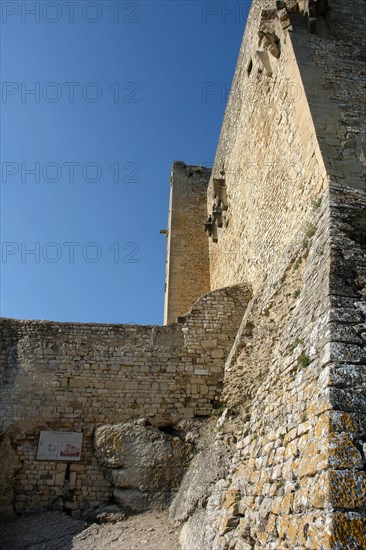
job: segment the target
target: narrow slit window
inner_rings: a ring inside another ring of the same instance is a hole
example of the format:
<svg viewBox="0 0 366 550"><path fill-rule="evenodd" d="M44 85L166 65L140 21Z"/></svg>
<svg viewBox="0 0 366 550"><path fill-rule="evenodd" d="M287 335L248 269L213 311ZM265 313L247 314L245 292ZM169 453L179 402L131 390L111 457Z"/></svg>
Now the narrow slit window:
<svg viewBox="0 0 366 550"><path fill-rule="evenodd" d="M248 76L250 75L253 67L253 63L251 58L250 60L247 67L247 72Z"/></svg>

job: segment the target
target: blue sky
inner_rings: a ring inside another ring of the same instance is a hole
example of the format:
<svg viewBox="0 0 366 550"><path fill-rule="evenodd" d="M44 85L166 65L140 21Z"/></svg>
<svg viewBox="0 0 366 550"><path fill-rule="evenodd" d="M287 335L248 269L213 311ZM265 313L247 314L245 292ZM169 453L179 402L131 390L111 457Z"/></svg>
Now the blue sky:
<svg viewBox="0 0 366 550"><path fill-rule="evenodd" d="M97 2L32 2L2 2L1 43L1 315L7 317L66 321L162 324L165 269L165 237L158 232L167 225L170 168L173 160L182 160L191 164L207 164L213 161L248 9L248 2L159 1L124 2L105 0Z"/></svg>

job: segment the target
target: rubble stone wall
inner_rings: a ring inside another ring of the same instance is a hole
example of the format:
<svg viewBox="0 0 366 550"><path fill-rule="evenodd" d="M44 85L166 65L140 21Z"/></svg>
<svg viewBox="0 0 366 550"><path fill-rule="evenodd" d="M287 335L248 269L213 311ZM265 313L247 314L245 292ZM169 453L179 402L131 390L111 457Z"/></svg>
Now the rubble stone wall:
<svg viewBox="0 0 366 550"><path fill-rule="evenodd" d="M92 508L108 499L110 489L93 455L92 437L94 428L102 424L125 421L134 418L147 418L151 423L159 426L170 425L181 419L197 416L209 416L221 394L224 362L232 344L250 294L246 287L239 285L203 296L193 307L183 323L165 326L107 325L31 321L1 320L1 356L2 444L0 458L2 463L5 488L1 497L3 508L29 511L48 505L60 497L65 497L69 509ZM84 432L84 438L81 462L70 464L35 460L40 430Z"/></svg>
<svg viewBox="0 0 366 550"><path fill-rule="evenodd" d="M365 192L330 185L330 198L325 197L313 220L316 230L305 248L301 245L273 289L264 288L248 307L236 340L226 364L225 393L228 405L240 412L241 422L231 466L226 478L230 483L222 493L217 517L216 548L225 548L230 542L250 544L255 542L257 548L363 548L366 544L366 505L365 446L366 410L365 259L364 226L366 199Z"/></svg>

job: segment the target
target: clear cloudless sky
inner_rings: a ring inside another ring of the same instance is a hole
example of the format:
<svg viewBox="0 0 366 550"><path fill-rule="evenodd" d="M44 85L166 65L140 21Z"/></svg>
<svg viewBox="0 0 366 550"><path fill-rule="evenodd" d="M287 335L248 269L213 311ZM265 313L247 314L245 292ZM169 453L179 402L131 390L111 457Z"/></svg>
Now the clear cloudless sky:
<svg viewBox="0 0 366 550"><path fill-rule="evenodd" d="M66 321L156 324L162 324L163 310L166 243L159 230L167 227L170 171L173 159L190 163L212 165L248 10L248 2L154 1L122 2L112 1L28 2L2 1L1 44L1 312L4 317Z"/></svg>

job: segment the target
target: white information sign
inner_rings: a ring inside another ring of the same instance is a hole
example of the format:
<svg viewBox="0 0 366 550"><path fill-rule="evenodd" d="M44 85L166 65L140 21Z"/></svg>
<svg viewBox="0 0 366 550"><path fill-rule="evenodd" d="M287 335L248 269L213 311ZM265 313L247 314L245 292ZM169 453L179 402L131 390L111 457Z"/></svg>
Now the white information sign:
<svg viewBox="0 0 366 550"><path fill-rule="evenodd" d="M79 461L81 457L81 453L83 433L75 432L61 432L41 431L39 441L37 455L37 460L54 460Z"/></svg>

